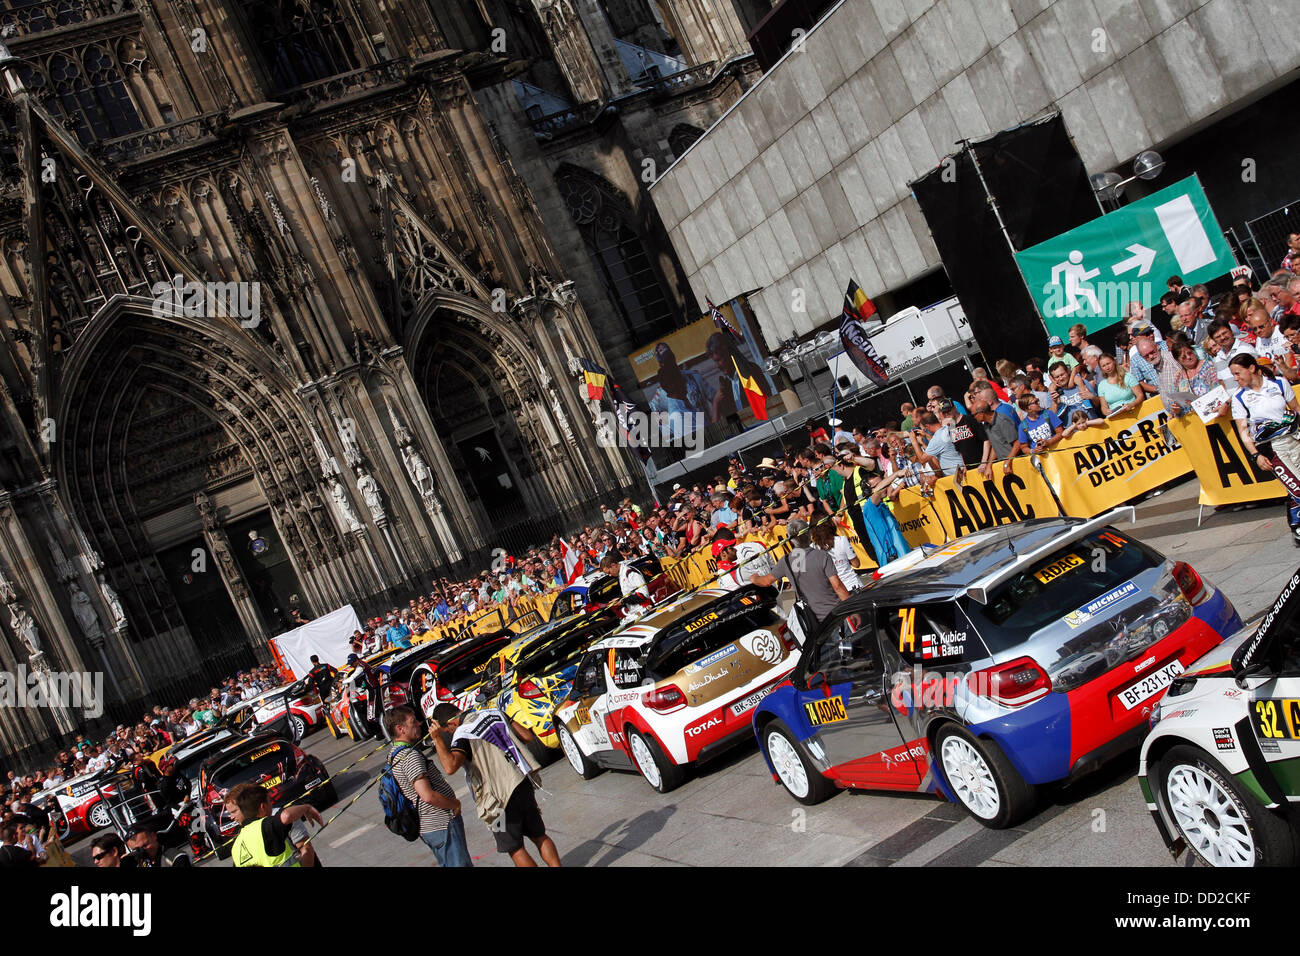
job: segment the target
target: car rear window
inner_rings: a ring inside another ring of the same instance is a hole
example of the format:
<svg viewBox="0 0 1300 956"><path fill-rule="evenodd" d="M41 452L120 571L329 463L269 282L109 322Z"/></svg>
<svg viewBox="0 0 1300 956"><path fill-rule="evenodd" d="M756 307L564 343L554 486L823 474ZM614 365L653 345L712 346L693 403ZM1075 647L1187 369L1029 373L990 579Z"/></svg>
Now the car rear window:
<svg viewBox="0 0 1300 956"><path fill-rule="evenodd" d="M608 575L599 579L588 588L587 603L605 604L621 597L621 586L619 580L616 576Z"/></svg>
<svg viewBox="0 0 1300 956"><path fill-rule="evenodd" d="M1122 585L1141 572L1160 566L1164 561L1156 552L1108 527L1060 548L994 589L986 605L967 599L961 603L992 654L996 654L1026 641L1039 630L1062 619L1071 612Z"/></svg>
<svg viewBox="0 0 1300 956"><path fill-rule="evenodd" d="M505 632L475 648L456 661L448 663L439 669L437 676L439 684L454 693L458 693L479 682L484 675L474 673L480 668L485 666L489 660L514 639L513 633Z"/></svg>
<svg viewBox="0 0 1300 956"><path fill-rule="evenodd" d="M539 639L519 661L515 666L515 672L521 676L535 677L549 673L573 662L591 644L608 633L617 622L617 616L611 613L603 612L592 617L576 619L575 625L566 626Z"/></svg>
<svg viewBox="0 0 1300 956"><path fill-rule="evenodd" d="M293 765L292 750L288 744L272 741L264 746L247 750L222 762L211 774L211 781L219 789L225 790L240 783L254 781L263 776L284 776L291 772Z"/></svg>
<svg viewBox="0 0 1300 956"><path fill-rule="evenodd" d="M709 604L671 626L655 642L644 661L647 676L657 681L676 673L686 666L709 654L726 646L755 629L779 625L783 621L773 608L775 591L768 595L739 591L731 597Z"/></svg>

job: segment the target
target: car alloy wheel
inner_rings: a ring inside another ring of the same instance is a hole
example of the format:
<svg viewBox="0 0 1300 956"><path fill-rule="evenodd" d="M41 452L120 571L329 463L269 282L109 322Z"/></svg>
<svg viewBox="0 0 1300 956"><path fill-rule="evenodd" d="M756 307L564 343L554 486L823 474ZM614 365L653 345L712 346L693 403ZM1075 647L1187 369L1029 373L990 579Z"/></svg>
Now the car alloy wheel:
<svg viewBox="0 0 1300 956"><path fill-rule="evenodd" d="M1200 768L1192 765L1180 764L1170 771L1165 781L1165 793L1170 812L1183 835L1195 851L1214 866L1254 866L1256 862L1255 845L1246 816L1236 799Z"/></svg>
<svg viewBox="0 0 1300 956"><path fill-rule="evenodd" d="M631 734L629 743L639 770L648 784L657 790L661 787L662 781L659 769L643 738L638 734Z"/></svg>
<svg viewBox="0 0 1300 956"><path fill-rule="evenodd" d="M809 779L800 755L785 735L773 727L767 731L766 742L767 754L783 784L793 797L799 800L807 799L810 789Z"/></svg>
<svg viewBox="0 0 1300 956"><path fill-rule="evenodd" d="M94 829L98 829L106 827L111 824L111 817L107 808L101 800L94 805L88 815L88 821Z"/></svg>
<svg viewBox="0 0 1300 956"><path fill-rule="evenodd" d="M991 820L997 816L1001 805L1001 798L992 771L983 757L970 743L961 737L953 735L944 740L941 749L941 760L946 777L959 799L977 817L984 820Z"/></svg>
<svg viewBox="0 0 1300 956"><path fill-rule="evenodd" d="M294 743L301 742L306 734L307 727L306 723L302 717L292 713L289 717L289 724L292 737Z"/></svg>
<svg viewBox="0 0 1300 956"><path fill-rule="evenodd" d="M560 727L559 733L562 748L568 761L573 769L580 774L584 774L583 756L568 730Z"/></svg>

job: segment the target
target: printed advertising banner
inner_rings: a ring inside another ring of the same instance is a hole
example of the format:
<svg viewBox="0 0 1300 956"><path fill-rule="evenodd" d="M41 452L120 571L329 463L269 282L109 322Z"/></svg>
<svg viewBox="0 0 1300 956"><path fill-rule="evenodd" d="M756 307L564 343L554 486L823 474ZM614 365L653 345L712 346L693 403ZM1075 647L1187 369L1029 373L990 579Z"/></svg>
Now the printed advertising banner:
<svg viewBox="0 0 1300 956"><path fill-rule="evenodd" d="M1047 479L1055 489L1066 514L1078 517L1092 517L1185 474L1192 467L1186 453L1167 425L1170 418L1159 397L1148 400L1133 413L1107 421L1104 425L1089 428L1056 445L1040 458Z"/></svg>
<svg viewBox="0 0 1300 956"><path fill-rule="evenodd" d="M1200 505L1217 506L1266 500L1284 496L1286 491L1274 476L1260 471L1242 446L1235 425L1229 416L1218 417L1207 426L1194 414L1170 421L1170 431L1183 446L1200 482L1201 489L1199 500ZM1300 386L1295 392L1300 397Z"/></svg>
<svg viewBox="0 0 1300 956"><path fill-rule="evenodd" d="M746 341L742 343L720 330L708 315L629 354L628 361L644 390L644 402L652 415L658 414L662 433L653 437L656 442L685 444L698 425L702 427L738 417L745 427L756 423L752 401L741 384L741 379L751 380L760 390L768 419L776 417L785 411L774 382L764 369L764 358L759 343L754 340L748 324L733 302L716 306L731 326L741 331Z"/></svg>
<svg viewBox="0 0 1300 956"><path fill-rule="evenodd" d="M1056 517L1059 511L1047 484L1026 456L1012 459L1012 469L1007 473L1002 462L994 463L991 479L972 469L967 470L965 481L959 486L954 477L944 477L935 484L933 497L925 497L915 488L904 488L892 509L906 540L914 547L924 544L943 544L946 540L990 528L1033 518Z"/></svg>

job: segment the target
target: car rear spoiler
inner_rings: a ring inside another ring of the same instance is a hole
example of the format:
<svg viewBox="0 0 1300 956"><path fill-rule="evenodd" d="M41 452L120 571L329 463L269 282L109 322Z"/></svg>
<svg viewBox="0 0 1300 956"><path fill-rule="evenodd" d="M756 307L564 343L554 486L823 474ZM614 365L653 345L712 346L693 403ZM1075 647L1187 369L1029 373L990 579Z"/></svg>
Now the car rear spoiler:
<svg viewBox="0 0 1300 956"><path fill-rule="evenodd" d="M1135 507L1123 506L1112 510L1073 527L1061 535L1029 551L1017 554L1014 560L968 586L966 592L971 599L981 604L987 604L989 594L994 588L1023 570L1027 566L1035 563L1056 550L1126 516L1131 524L1135 519Z"/></svg>

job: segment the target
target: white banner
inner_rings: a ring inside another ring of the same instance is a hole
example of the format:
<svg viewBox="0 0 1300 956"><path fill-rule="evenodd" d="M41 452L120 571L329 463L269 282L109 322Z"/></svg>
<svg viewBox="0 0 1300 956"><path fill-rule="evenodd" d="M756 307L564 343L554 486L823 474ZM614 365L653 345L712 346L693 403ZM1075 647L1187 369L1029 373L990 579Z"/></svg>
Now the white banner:
<svg viewBox="0 0 1300 956"><path fill-rule="evenodd" d="M320 660L337 668L343 666L350 652L349 640L354 632L362 628L353 606L349 605L333 611L272 639L282 657L298 679L304 677L311 668L310 658L314 653Z"/></svg>

